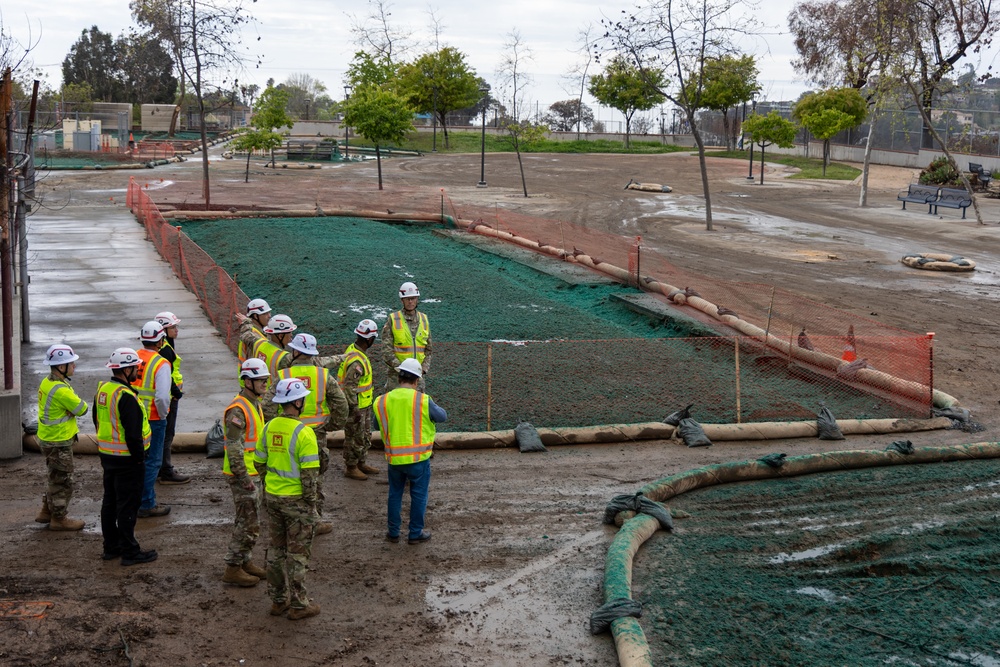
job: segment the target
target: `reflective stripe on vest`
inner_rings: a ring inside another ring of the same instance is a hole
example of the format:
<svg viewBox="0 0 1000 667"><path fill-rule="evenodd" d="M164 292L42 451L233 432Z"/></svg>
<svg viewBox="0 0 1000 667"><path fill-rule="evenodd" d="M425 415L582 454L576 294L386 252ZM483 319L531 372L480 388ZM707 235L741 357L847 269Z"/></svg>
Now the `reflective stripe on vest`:
<svg viewBox="0 0 1000 667"><path fill-rule="evenodd" d="M266 339L263 338L253 344L252 356L265 362L268 366L271 378L277 375L279 362L289 354Z"/></svg>
<svg viewBox="0 0 1000 667"><path fill-rule="evenodd" d="M173 350L175 357L174 361L171 364L171 376L173 383L177 386L178 390L183 390L183 376L180 369L182 360L181 356L177 353L175 348L168 342L164 341L163 347L169 347Z"/></svg>
<svg viewBox="0 0 1000 667"><path fill-rule="evenodd" d="M135 390L148 418L153 421L165 419L166 415L160 415L154 401L155 395L155 376L158 370L169 363L166 359L153 350L142 348L136 351L142 362L139 376L133 384Z"/></svg>
<svg viewBox="0 0 1000 667"><path fill-rule="evenodd" d="M374 403L387 461L392 465L416 463L427 459L431 456L436 429L429 412L430 396L407 387L400 387L377 398Z"/></svg>
<svg viewBox="0 0 1000 667"><path fill-rule="evenodd" d="M293 365L278 372L279 377L285 379L293 377L302 380L310 394L304 398L304 406L297 420L317 430L324 425L330 414L330 410L326 400L326 391L329 380L329 371L325 368L318 367L314 365Z"/></svg>
<svg viewBox="0 0 1000 667"><path fill-rule="evenodd" d="M39 440L51 442L58 442L72 439L79 431L75 416L85 414L87 407L86 403L76 395L67 382L53 380L49 375L42 379L39 389L38 396L39 415L37 436ZM72 408L68 410L62 403L75 403ZM61 403L56 402L57 394L60 398Z"/></svg>
<svg viewBox="0 0 1000 667"><path fill-rule="evenodd" d="M345 351L345 358L338 370L338 383L343 387L347 371L351 365L357 362L362 364L363 372L358 379L358 390L357 397L359 410L372 405L373 397L373 376L371 364L366 354L357 349L353 343Z"/></svg>
<svg viewBox="0 0 1000 667"><path fill-rule="evenodd" d="M410 328L409 323L405 321L403 311L395 311L390 317L393 340L393 347L396 358L401 361L407 358L416 358L422 365L425 354L426 345L430 336L428 320L425 314L421 312L417 313L418 320L415 340Z"/></svg>
<svg viewBox="0 0 1000 667"><path fill-rule="evenodd" d="M130 393L136 397L143 417L143 423L142 432L144 449L148 450L151 442L151 431L146 412L134 389L116 382L100 382L96 394L94 408L98 424L96 436L99 452L103 454L118 456L131 456L124 437L118 406L119 401L124 393Z"/></svg>
<svg viewBox="0 0 1000 667"><path fill-rule="evenodd" d="M254 457L255 461L267 463L266 493L277 496L301 496L302 492L300 469L319 468L319 451L314 431L295 419L279 416L267 422L262 430Z"/></svg>
<svg viewBox="0 0 1000 667"><path fill-rule="evenodd" d="M223 415L235 407L242 410L246 424L244 433L243 452L243 459L249 475L256 476L257 472L253 462L257 441L264 424L263 415L259 403L250 401L242 395L237 395L226 409ZM229 461L228 448L224 449L223 474L232 475Z"/></svg>

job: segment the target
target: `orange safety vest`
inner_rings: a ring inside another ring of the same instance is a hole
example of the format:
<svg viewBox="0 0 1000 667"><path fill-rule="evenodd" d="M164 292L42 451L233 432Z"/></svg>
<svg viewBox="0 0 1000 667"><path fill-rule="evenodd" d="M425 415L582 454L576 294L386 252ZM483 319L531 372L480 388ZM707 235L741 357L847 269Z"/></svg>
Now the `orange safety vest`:
<svg viewBox="0 0 1000 667"><path fill-rule="evenodd" d="M166 419L167 415L159 415L154 399L155 395L155 375L163 365L169 365L168 361L157 352L146 348L139 348L137 353L141 360L139 376L133 384L139 399L151 421Z"/></svg>
<svg viewBox="0 0 1000 667"><path fill-rule="evenodd" d="M243 447L243 459L249 475L256 477L257 473L253 460L259 435L264 423L264 419L259 403L250 401L242 395L237 395L226 409L224 414L235 407L243 411L246 424ZM228 448L224 452L223 471L225 475L232 475L229 461Z"/></svg>

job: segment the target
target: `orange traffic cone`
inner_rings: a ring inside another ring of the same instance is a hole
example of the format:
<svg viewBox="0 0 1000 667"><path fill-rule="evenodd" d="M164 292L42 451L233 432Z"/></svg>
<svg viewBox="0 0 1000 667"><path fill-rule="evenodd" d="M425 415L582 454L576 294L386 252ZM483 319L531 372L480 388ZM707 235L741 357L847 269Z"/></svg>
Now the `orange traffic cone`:
<svg viewBox="0 0 1000 667"><path fill-rule="evenodd" d="M856 342L853 325L850 325L847 336L846 342L841 359L842 361L851 362L857 360Z"/></svg>

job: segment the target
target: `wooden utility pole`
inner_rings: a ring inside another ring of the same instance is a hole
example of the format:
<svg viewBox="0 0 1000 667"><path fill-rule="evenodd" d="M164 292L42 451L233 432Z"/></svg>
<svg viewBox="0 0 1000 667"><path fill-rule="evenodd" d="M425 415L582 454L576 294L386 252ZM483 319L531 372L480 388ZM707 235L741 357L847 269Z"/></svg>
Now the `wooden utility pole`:
<svg viewBox="0 0 1000 667"><path fill-rule="evenodd" d="M13 314L12 310L13 292L13 277L11 251L11 183L12 159L9 150L12 133L12 70L6 69L0 84L0 297L2 325L4 382L4 390L14 389L13 346Z"/></svg>

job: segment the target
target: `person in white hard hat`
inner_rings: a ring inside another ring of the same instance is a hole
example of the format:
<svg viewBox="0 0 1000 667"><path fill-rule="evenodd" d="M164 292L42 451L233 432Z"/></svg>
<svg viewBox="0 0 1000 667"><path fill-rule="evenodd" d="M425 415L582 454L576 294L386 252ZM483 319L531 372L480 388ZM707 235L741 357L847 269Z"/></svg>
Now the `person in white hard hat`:
<svg viewBox="0 0 1000 667"><path fill-rule="evenodd" d="M377 324L372 319L363 319L354 330L356 339L345 351L344 360L339 367L337 378L347 398L349 410L345 431L343 453L345 468L345 477L360 480L367 480L367 475L376 475L380 473L379 469L367 464L366 457L371 445L371 407L373 399L373 371L366 351L376 342L378 334Z"/></svg>
<svg viewBox="0 0 1000 667"><path fill-rule="evenodd" d="M111 355L106 366L112 370L112 380L99 383L95 397L93 417L99 454L103 471L103 497L101 509L101 525L104 549L102 559L107 560L121 558L121 565L126 566L150 562L158 559L156 550L142 550L134 535L135 524L143 493L145 474L145 457L150 447L151 431L146 412L133 385L139 375L141 356L132 348L118 348Z"/></svg>
<svg viewBox="0 0 1000 667"><path fill-rule="evenodd" d="M298 419L311 392L299 378L283 378L276 383L276 391L272 401L281 404L283 413L265 424L255 449L254 462L264 488L264 497L269 519L270 544L267 565L268 592L272 602L269 614L279 616L287 612L289 620L298 620L320 614L320 606L310 601L304 584L316 525L319 520L317 509L317 489L319 474L319 450L315 433Z"/></svg>
<svg viewBox="0 0 1000 667"><path fill-rule="evenodd" d="M171 368L170 404L166 424L163 449L163 458L159 472L158 479L161 484L184 484L190 482L190 476L181 474L176 471L172 463L172 445L175 435L179 401L183 394L183 375L181 371L181 357L176 353L175 340L178 335L180 320L172 312L164 311L157 314L154 318L164 329L164 340L159 352L170 364Z"/></svg>
<svg viewBox="0 0 1000 667"><path fill-rule="evenodd" d="M170 513L170 506L159 506L156 501L156 481L162 464L165 435L170 406L170 391L172 384L170 363L159 353L165 337L165 331L159 322L153 320L146 323L140 331L140 340L143 346L136 351L141 361L138 373L133 385L146 412L151 430L151 440L145 463L145 479L143 491L142 503L138 511L138 518L160 517Z"/></svg>
<svg viewBox="0 0 1000 667"><path fill-rule="evenodd" d="M413 358L423 367L423 374L419 379L419 387L422 392L425 386L425 380L430 364L432 352L431 332L426 314L417 311L420 293L414 282L403 282L398 291L402 305L402 309L391 314L383 327L382 333L383 347L383 360L387 367L387 379L385 387L386 393L398 386L396 369L404 359Z"/></svg>
<svg viewBox="0 0 1000 667"><path fill-rule="evenodd" d="M240 378L241 391L229 404L223 416L226 434L225 451L222 469L232 492L235 509L234 527L225 559L226 569L221 581L245 587L253 586L266 577L266 571L252 562L252 552L260 533L260 498L254 481L257 475L253 460L257 442L265 423L259 399L267 389L269 371L263 361L251 358L241 363Z"/></svg>
<svg viewBox="0 0 1000 667"><path fill-rule="evenodd" d="M402 361L397 370L399 387L375 399L374 410L388 463L389 492L387 502L387 540L394 543L400 540L402 495L407 481L410 486L410 509L408 529L408 544L417 544L428 541L432 533L424 529L431 471L430 464L436 432L435 424L447 421L447 413L426 394L417 390L417 385L422 373L421 365L413 357Z"/></svg>
<svg viewBox="0 0 1000 667"><path fill-rule="evenodd" d="M63 344L54 344L47 349L44 362L50 369L49 375L42 379L38 392L38 429L37 433L40 449L45 458L47 471L47 490L43 497L42 508L36 518L36 522L48 524L50 530L63 531L76 531L84 528L84 521L67 517L67 513L73 490L73 478L74 466L72 445L78 440L79 429L76 417L85 415L88 409L87 403L76 394L70 383L79 357L70 346Z"/></svg>
<svg viewBox="0 0 1000 667"><path fill-rule="evenodd" d="M271 308L266 300L260 298L256 298L249 301L246 308L246 319L250 322L249 326L255 336L254 340L266 338L263 330L267 325L270 318ZM243 341L242 328L237 352L240 363L251 357L252 344L248 345ZM242 325L243 321L238 315L237 318Z"/></svg>
<svg viewBox="0 0 1000 667"><path fill-rule="evenodd" d="M287 347L298 327L288 315L278 314L270 318L263 331L267 338L261 338L254 329L249 318L241 315L236 316L240 319L240 340L250 350L249 357L261 359L267 364L272 378L276 377L279 369L286 367L289 363L289 351Z"/></svg>
<svg viewBox="0 0 1000 667"><path fill-rule="evenodd" d="M288 346L290 350L290 365L278 371L276 380L294 378L301 379L311 390L298 417L299 421L312 428L319 444L320 468L317 486L317 513L322 517L325 497L323 490L323 477L329 466L329 454L327 446L327 432L344 428L348 415L348 402L339 384L328 369L318 365L319 355L315 337L307 333L300 332L295 334ZM265 420L271 420L278 412L278 404L272 400L278 388L275 383L264 397L263 410ZM320 521L315 534L320 535L332 532L332 523Z"/></svg>

